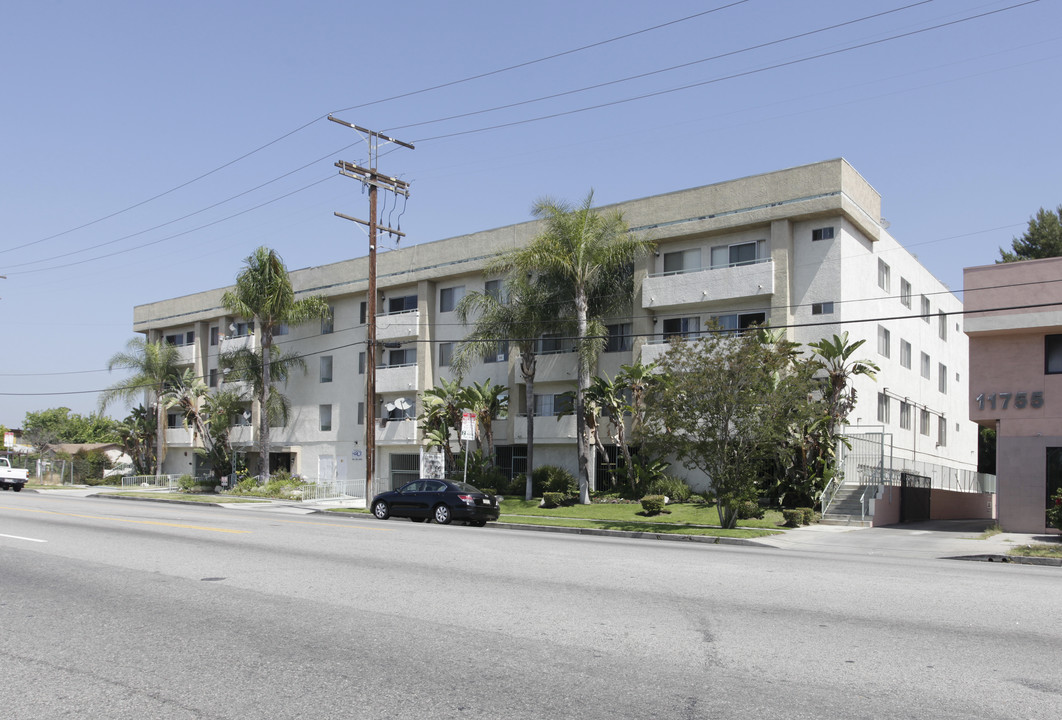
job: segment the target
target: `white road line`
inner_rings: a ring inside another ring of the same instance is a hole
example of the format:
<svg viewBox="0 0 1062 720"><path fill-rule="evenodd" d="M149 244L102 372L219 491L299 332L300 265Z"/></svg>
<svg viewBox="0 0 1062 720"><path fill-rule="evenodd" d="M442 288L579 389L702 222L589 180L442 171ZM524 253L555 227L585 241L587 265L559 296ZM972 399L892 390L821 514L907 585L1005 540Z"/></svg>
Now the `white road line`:
<svg viewBox="0 0 1062 720"><path fill-rule="evenodd" d="M12 535L0 534L0 538L1 537L19 540L23 540L33 542L46 543L46 540L17 536Z"/></svg>

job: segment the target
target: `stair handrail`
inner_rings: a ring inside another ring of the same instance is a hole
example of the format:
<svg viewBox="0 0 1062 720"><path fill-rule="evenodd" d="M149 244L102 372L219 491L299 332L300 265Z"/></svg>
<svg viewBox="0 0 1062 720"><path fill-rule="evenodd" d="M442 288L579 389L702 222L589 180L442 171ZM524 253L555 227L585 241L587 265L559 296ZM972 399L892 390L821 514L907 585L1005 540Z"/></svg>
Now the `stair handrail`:
<svg viewBox="0 0 1062 720"><path fill-rule="evenodd" d="M824 489L820 497L821 514L826 515L830 506L835 498L836 494L843 482L843 476L839 474L833 477Z"/></svg>

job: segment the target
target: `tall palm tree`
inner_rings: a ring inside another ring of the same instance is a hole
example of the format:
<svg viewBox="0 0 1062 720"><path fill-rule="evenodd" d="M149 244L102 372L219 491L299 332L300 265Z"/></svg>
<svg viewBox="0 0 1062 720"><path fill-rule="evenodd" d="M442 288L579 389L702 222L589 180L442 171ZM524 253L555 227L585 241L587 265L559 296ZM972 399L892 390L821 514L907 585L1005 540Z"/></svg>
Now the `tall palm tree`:
<svg viewBox="0 0 1062 720"><path fill-rule="evenodd" d="M452 368L457 372L463 372L471 363L497 351L500 342L505 341L520 352L520 373L525 385L525 400L527 427L527 445L525 499L532 499L532 478L534 467L534 387L536 373L538 344L542 335L555 330L558 322L556 299L553 292L537 274L513 271L503 258L497 267L488 268L488 274L511 270L505 280L503 298L488 293L472 292L463 297L456 309L462 324L474 318L474 327L465 337L451 361Z"/></svg>
<svg viewBox="0 0 1062 720"><path fill-rule="evenodd" d="M106 389L100 396L99 403L101 412L114 400L132 400L148 391L153 395L152 401L155 407L157 440L156 445L155 474L159 477L165 456L165 408L162 399L166 391L176 380L179 374L179 353L178 348L163 341L150 342L140 337L131 339L127 344L126 350L113 355L108 363L108 370L120 369L132 371L131 375L124 380Z"/></svg>
<svg viewBox="0 0 1062 720"><path fill-rule="evenodd" d="M486 442L487 459L490 466L494 467L494 447L493 420L504 415L508 409L509 400L508 396L509 388L505 386L496 385L488 378L483 384L476 382L463 389L461 396L467 409L476 414L478 424L482 426L484 438Z"/></svg>
<svg viewBox="0 0 1062 720"><path fill-rule="evenodd" d="M269 474L270 432L269 413L271 392L273 381L271 364L273 360L274 335L283 325L294 326L315 319L328 317L330 312L327 302L319 296L296 299L287 269L279 255L274 250L261 246L245 259L245 268L237 275L235 288L222 296L222 304L230 313L254 322L261 360L261 383L256 389L260 409L259 418L259 474Z"/></svg>
<svg viewBox="0 0 1062 720"><path fill-rule="evenodd" d="M629 310L634 296L633 270L635 262L652 251L653 243L649 239L633 235L619 211L601 212L593 208L592 190L578 207L545 197L534 204L532 214L543 222L543 230L524 248L513 252L506 260L517 270L541 274L565 299L579 355L578 384L575 399L579 464L580 503L589 504L589 476L591 461L591 445L587 436L584 404L592 373L606 340L605 316Z"/></svg>

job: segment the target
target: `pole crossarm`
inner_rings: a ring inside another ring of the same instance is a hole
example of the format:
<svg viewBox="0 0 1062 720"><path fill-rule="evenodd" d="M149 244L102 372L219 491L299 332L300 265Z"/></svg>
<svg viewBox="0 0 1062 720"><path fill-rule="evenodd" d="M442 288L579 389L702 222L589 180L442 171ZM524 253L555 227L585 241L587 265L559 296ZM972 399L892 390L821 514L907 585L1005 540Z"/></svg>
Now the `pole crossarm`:
<svg viewBox="0 0 1062 720"><path fill-rule="evenodd" d="M398 178L381 175L372 169L362 167L347 161L340 160L334 163L342 175L360 180L364 183L371 184L388 191L408 197L410 184Z"/></svg>
<svg viewBox="0 0 1062 720"><path fill-rule="evenodd" d="M371 226L371 222L357 218L338 212L334 212L334 215L340 218L358 223L366 226L367 227ZM377 230L402 237L406 237L406 234L398 230L386 226L382 226L377 224L376 227Z"/></svg>

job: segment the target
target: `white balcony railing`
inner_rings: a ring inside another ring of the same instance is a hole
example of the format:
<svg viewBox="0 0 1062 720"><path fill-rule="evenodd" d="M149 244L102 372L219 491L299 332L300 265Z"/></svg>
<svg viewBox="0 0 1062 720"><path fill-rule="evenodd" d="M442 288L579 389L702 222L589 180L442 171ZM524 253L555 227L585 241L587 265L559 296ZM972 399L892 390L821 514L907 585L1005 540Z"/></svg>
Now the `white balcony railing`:
<svg viewBox="0 0 1062 720"><path fill-rule="evenodd" d="M397 444L404 445L412 444L416 442L417 423L413 418L398 420L379 420L377 425L376 442L382 445L393 445Z"/></svg>
<svg viewBox="0 0 1062 720"><path fill-rule="evenodd" d="M376 393L405 392L417 389L417 364L396 366L378 366L376 370Z"/></svg>
<svg viewBox="0 0 1062 720"><path fill-rule="evenodd" d="M754 263L682 273L648 276L642 283L642 307L656 309L737 299L774 294L774 267L769 258Z"/></svg>
<svg viewBox="0 0 1062 720"><path fill-rule="evenodd" d="M418 337L419 321L419 310L415 309L398 313L381 315L377 315L376 321L377 325L376 336L379 341L396 340Z"/></svg>
<svg viewBox="0 0 1062 720"><path fill-rule="evenodd" d="M576 436L576 420L574 415L556 416L541 416L535 415L534 420L535 445L541 442L564 441L574 440ZM516 416L512 417L513 442L527 442L527 417L524 413Z"/></svg>

